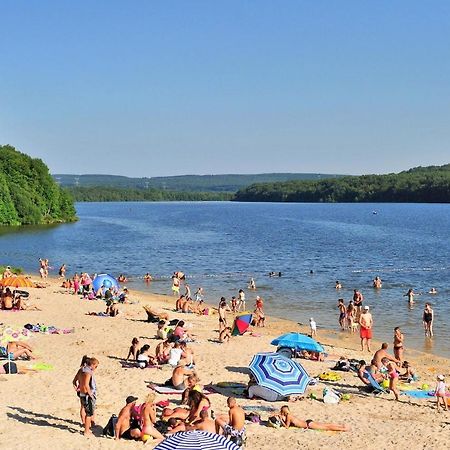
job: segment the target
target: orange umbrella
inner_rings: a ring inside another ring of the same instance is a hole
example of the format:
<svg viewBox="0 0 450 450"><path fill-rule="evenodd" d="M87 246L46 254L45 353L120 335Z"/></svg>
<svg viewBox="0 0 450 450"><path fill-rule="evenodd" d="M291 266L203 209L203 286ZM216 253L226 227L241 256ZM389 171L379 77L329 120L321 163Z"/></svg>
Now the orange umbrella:
<svg viewBox="0 0 450 450"><path fill-rule="evenodd" d="M12 287L16 288L25 287L35 287L35 284L29 279L22 276L18 276L16 277L10 277L4 278L0 280L0 286L7 287Z"/></svg>

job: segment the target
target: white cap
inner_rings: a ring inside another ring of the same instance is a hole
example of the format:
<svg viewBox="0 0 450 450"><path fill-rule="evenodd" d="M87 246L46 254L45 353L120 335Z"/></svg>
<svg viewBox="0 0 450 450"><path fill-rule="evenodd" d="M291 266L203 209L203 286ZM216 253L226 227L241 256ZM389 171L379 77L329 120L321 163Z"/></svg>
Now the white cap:
<svg viewBox="0 0 450 450"><path fill-rule="evenodd" d="M437 378L438 380L443 381L444 379L444 375L438 375Z"/></svg>
<svg viewBox="0 0 450 450"><path fill-rule="evenodd" d="M369 307L370 306L366 305L362 308L365 310L369 310Z"/></svg>
<svg viewBox="0 0 450 450"><path fill-rule="evenodd" d="M256 300L259 300L260 298L260 296L256 296Z"/></svg>
<svg viewBox="0 0 450 450"><path fill-rule="evenodd" d="M311 316L310 321L314 321L314 320Z"/></svg>

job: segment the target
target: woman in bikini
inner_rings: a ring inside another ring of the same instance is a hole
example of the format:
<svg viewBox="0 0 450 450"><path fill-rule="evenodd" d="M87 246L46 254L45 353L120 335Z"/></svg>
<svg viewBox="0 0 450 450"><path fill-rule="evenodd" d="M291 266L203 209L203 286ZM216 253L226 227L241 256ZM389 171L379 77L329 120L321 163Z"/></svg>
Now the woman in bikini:
<svg viewBox="0 0 450 450"><path fill-rule="evenodd" d="M425 306L423 313L423 324L426 338L427 337L433 337L433 328L434 312L429 303L426 303Z"/></svg>
<svg viewBox="0 0 450 450"><path fill-rule="evenodd" d="M403 359L403 355L404 349L403 345L404 341L404 336L399 327L395 327L394 329L394 333L393 348L395 358L401 362Z"/></svg>
<svg viewBox="0 0 450 450"><path fill-rule="evenodd" d="M147 397L144 403L140 405L134 405L131 411L132 419L138 423L141 430L141 439L145 441L149 436L153 438L155 443L160 440L164 440L164 436L153 426L156 422L156 411L154 403L155 397L155 393L153 392L147 395Z"/></svg>
<svg viewBox="0 0 450 450"><path fill-rule="evenodd" d="M389 388L394 394L396 401L399 401L399 391L397 388L397 381L399 378L399 374L397 370L397 366L395 362L391 361L386 358L382 358L382 363L388 370L389 384Z"/></svg>

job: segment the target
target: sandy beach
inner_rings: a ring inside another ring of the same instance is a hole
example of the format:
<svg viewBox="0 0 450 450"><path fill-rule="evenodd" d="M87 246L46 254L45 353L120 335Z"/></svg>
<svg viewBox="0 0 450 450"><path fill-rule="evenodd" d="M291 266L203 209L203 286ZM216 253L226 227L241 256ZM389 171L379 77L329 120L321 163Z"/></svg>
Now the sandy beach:
<svg viewBox="0 0 450 450"><path fill-rule="evenodd" d="M120 305L121 314L114 319L85 315L91 311L105 311L104 302L82 300L79 296L67 294L58 280L50 280L47 289L30 289L33 301L42 311L0 312L0 323L22 326L27 323L53 325L60 328L74 328L74 333L55 335L37 333L29 340L40 362L50 364L54 369L15 376L1 375L0 430L1 447L6 449L41 448L75 449L82 448L140 448L143 443L102 438L100 426L94 430L95 437L83 437L79 414L79 403L71 383L83 355L95 356L100 362L96 375L98 387L97 423L103 427L113 413L118 414L128 395L135 395L142 401L149 392L148 382L162 383L171 376L170 368L122 368L120 360L125 358L133 336L139 337L141 343L149 343L153 352L158 342L155 338L156 324L147 323L143 305L151 305L157 310L167 312L170 317L186 320L190 332L197 336L197 342L191 345L195 352L197 370L203 384L223 382L248 383L247 366L256 352L275 350L269 343L276 336L291 331L308 331L296 323L268 317L267 327L255 330L260 336L246 335L232 338L228 344L217 344L218 315L202 316L181 314L173 311L175 299L169 296L153 295L132 291L129 299L136 303ZM450 413L437 414L434 398L418 400L403 395L400 402L395 402L393 394L376 396L361 392L362 384L355 374L340 372L342 380L332 383L321 382L307 389L305 397L314 392L317 399L309 398L290 404L291 411L300 418L326 422L349 423L352 431L344 433L294 429L278 430L257 424L249 424L246 448L263 450L293 448L358 448L362 449L413 448L445 448L450 437ZM318 337L330 356L323 362L300 360L310 375L315 376L330 369L341 356L370 360L372 354L360 352L357 335L319 330ZM405 359L411 361L421 377L417 387L427 383L434 388L436 374L449 374L449 360L408 350L406 341ZM279 409L284 403L245 399L238 391L226 388L209 395L215 415L227 412L226 395L235 395L240 406L264 406ZM341 392L350 394L350 400L332 406L322 403L322 390L329 384ZM158 394L156 401L170 399L172 406L179 402L180 396ZM32 362L19 362L19 367L33 367ZM259 411L265 421L271 412ZM380 344L374 341L372 348L377 350Z"/></svg>

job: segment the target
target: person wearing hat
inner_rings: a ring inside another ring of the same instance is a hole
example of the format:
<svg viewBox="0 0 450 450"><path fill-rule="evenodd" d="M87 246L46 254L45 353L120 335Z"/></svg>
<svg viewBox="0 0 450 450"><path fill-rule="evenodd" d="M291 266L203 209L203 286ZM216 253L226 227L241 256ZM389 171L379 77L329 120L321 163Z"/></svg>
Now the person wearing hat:
<svg viewBox="0 0 450 450"><path fill-rule="evenodd" d="M11 270L11 267L9 266L8 265L3 273L3 278L9 278L13 276L13 274Z"/></svg>
<svg viewBox="0 0 450 450"><path fill-rule="evenodd" d="M369 306L365 305L359 319L360 330L361 346L361 350L364 351L364 344L366 344L367 349L369 352L371 351L370 346L372 335L373 319L371 314L369 311Z"/></svg>
<svg viewBox="0 0 450 450"><path fill-rule="evenodd" d="M438 412L440 412L439 404L442 398L443 407L445 411L448 411L448 408L446 398L446 386L445 379L444 375L438 375L437 377L437 381L435 390L436 402Z"/></svg>
<svg viewBox="0 0 450 450"><path fill-rule="evenodd" d="M139 439L141 435L141 431L139 425L136 421L132 421L132 411L135 405L138 398L134 396L128 396L126 399L126 404L121 410L118 417L114 428L115 432L115 440L121 439Z"/></svg>

